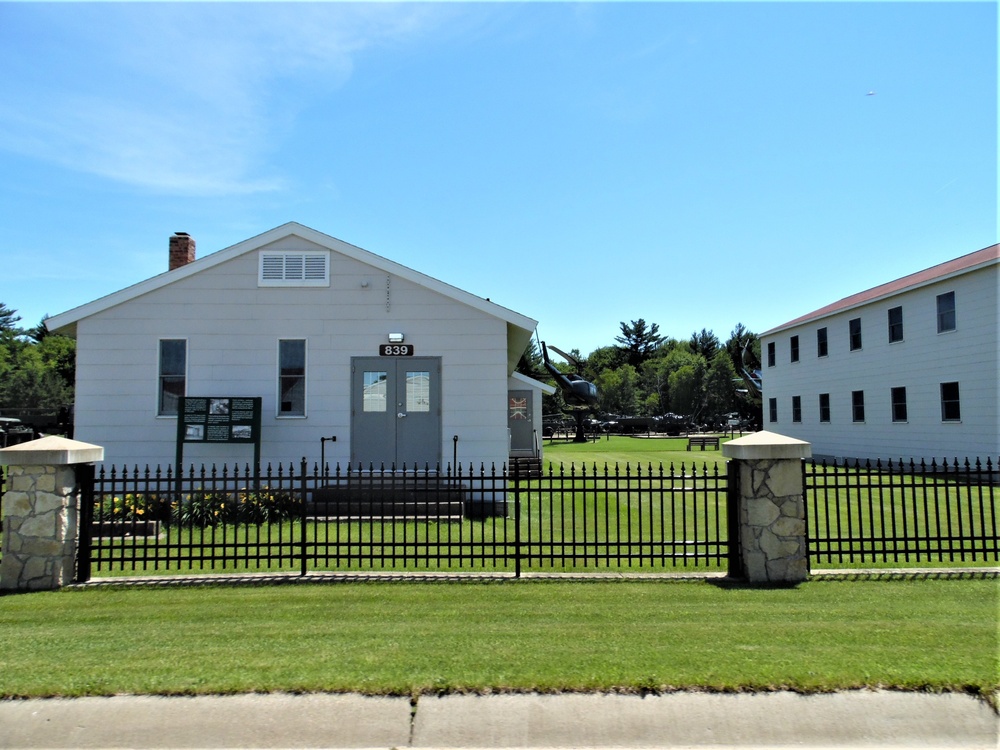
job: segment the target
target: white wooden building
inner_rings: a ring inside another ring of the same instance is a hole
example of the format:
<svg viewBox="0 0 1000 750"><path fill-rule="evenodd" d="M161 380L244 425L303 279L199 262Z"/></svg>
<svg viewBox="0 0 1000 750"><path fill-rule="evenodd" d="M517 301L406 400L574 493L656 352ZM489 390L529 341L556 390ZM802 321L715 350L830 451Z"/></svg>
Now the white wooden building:
<svg viewBox="0 0 1000 750"><path fill-rule="evenodd" d="M302 225L290 223L196 260L194 240L182 232L170 238L170 271L47 320L48 329L77 338L75 439L104 446L107 465L168 466L174 463L180 403L189 411L201 396L225 411L259 397L259 435L247 424L191 424L182 440L184 465L253 463L252 439L259 440L262 464L319 463L321 454L329 464L419 468L460 464L501 468L511 455L531 455L540 452L542 392L552 388L514 373L537 321ZM227 428L244 440L212 439Z"/></svg>
<svg viewBox="0 0 1000 750"><path fill-rule="evenodd" d="M924 460L997 460L1000 455L1000 397L998 343L1000 246L995 245L851 296L761 334L764 429L811 442L814 455L840 458Z"/></svg>

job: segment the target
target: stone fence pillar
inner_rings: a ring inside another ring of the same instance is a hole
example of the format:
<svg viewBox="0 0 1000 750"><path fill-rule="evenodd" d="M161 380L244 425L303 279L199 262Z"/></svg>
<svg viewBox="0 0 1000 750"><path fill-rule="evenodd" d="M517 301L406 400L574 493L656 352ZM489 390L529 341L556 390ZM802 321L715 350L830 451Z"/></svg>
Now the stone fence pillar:
<svg viewBox="0 0 1000 750"><path fill-rule="evenodd" d="M2 557L0 561L0 591L33 591L57 589L73 581L78 533L77 512L78 485L76 466L102 460L105 452L102 447L54 436L49 436L0 450L0 465L6 466L6 489L0 509L0 517L3 521Z"/></svg>
<svg viewBox="0 0 1000 750"><path fill-rule="evenodd" d="M750 583L767 584L790 584L804 581L808 576L805 504L801 459L811 457L811 444L774 433L763 431L723 443L723 454L736 461L739 559L742 577Z"/></svg>

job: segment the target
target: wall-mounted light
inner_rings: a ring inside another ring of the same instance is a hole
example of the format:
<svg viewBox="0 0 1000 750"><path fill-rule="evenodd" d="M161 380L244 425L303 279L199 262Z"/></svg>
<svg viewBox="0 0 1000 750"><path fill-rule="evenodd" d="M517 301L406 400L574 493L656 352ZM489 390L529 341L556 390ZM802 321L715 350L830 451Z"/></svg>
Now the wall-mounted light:
<svg viewBox="0 0 1000 750"><path fill-rule="evenodd" d="M388 339L389 343L398 344L403 343L405 338L403 333L388 333Z"/></svg>

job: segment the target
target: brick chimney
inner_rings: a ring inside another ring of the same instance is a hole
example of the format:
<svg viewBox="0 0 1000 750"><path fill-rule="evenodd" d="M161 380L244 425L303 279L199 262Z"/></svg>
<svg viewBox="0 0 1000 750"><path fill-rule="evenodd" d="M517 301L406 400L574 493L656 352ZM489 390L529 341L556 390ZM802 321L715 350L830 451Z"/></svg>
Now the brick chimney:
<svg viewBox="0 0 1000 750"><path fill-rule="evenodd" d="M169 270L174 270L194 261L196 257L196 244L194 238L185 232L176 232L169 240Z"/></svg>

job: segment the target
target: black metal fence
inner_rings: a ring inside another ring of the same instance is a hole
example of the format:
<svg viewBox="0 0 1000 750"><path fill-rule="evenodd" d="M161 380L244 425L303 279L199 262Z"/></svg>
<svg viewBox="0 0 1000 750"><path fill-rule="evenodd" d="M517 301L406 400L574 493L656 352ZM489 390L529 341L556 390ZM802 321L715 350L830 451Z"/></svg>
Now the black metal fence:
<svg viewBox="0 0 1000 750"><path fill-rule="evenodd" d="M575 466L529 475L513 469L400 470L351 467L324 472L303 465L254 475L249 468L193 471L176 478L171 472L102 470L92 480L93 492L81 500L81 537L78 579L121 574L254 571L393 570L480 572L655 570L724 570L728 564L727 494L730 483L716 468L582 468Z"/></svg>
<svg viewBox="0 0 1000 750"><path fill-rule="evenodd" d="M803 476L806 498L808 546L811 566L830 567L863 564L885 565L930 564L952 565L994 563L1000 560L997 511L999 468L989 458L984 466L980 461L948 462L803 462Z"/></svg>
<svg viewBox="0 0 1000 750"><path fill-rule="evenodd" d="M81 485L78 581L100 576L183 573L351 571L370 570L521 573L536 571L734 571L735 513L730 510L736 488L735 461L723 472L713 467L559 467L530 475L515 467L444 470L307 469L305 462L257 474L237 467L190 471L179 477L165 471L84 468ZM811 568L994 565L1000 560L998 505L1000 465L988 462L854 463L802 462Z"/></svg>

